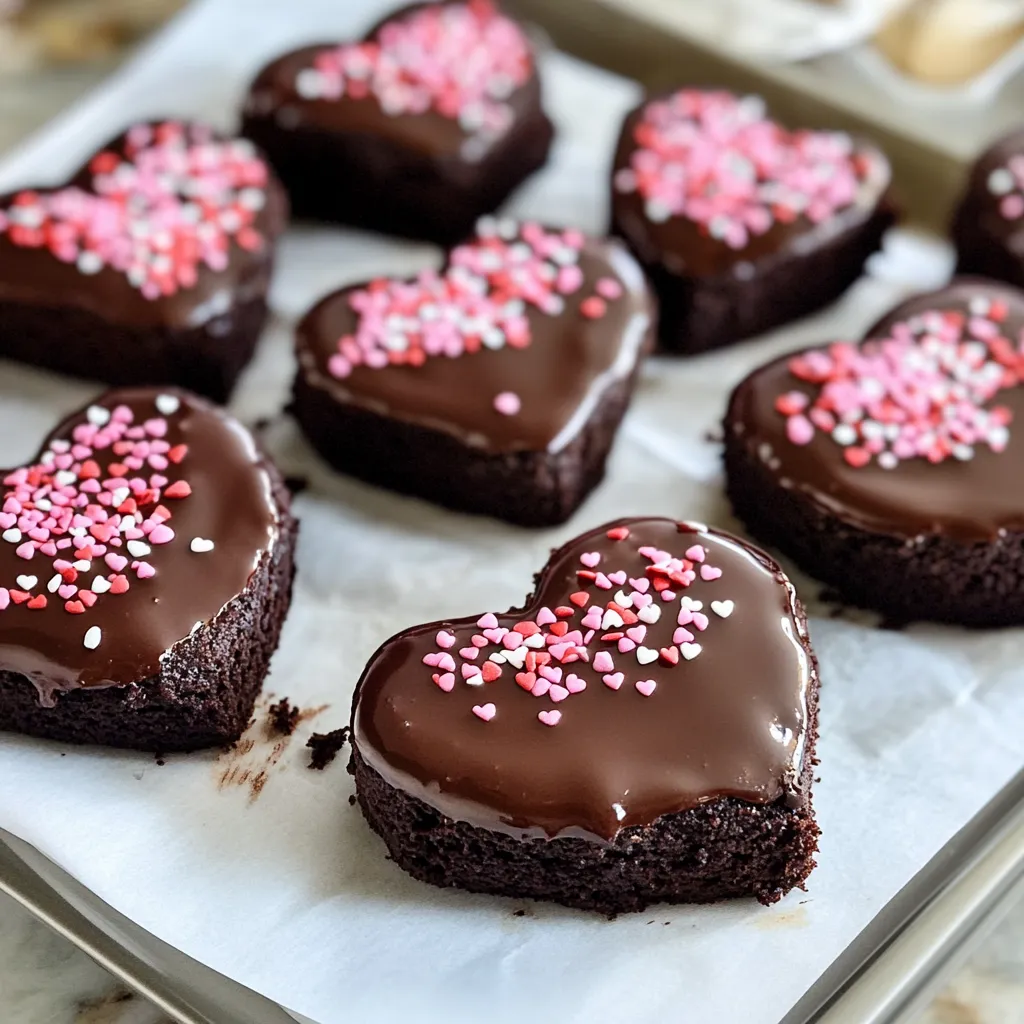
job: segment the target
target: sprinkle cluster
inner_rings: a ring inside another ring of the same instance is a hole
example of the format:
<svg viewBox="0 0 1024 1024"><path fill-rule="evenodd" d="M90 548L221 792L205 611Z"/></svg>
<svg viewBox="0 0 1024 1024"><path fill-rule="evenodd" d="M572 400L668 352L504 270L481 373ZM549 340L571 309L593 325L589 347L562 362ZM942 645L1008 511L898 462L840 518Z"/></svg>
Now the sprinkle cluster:
<svg viewBox="0 0 1024 1024"><path fill-rule="evenodd" d="M985 407L998 391L1017 386L1024 375L1024 330L1013 342L1006 336L1007 304L976 295L966 310L931 310L894 325L886 338L870 340L862 345L839 343L797 356L789 362L790 372L798 379L819 388L813 398L802 391L792 391L776 398L775 409L786 417L787 438L795 445L807 445L820 429L842 447L845 461L858 469L875 458L881 468L894 469L902 459L924 458L935 464L950 458L970 460L980 444L1000 453L1008 444L1011 413L1005 406Z"/></svg>
<svg viewBox="0 0 1024 1024"><path fill-rule="evenodd" d="M1013 221L1024 217L1024 154L1016 154L1009 159L1006 165L992 171L987 180L987 186L990 193L999 198L999 211L1005 219Z"/></svg>
<svg viewBox="0 0 1024 1024"><path fill-rule="evenodd" d="M84 615L103 594L123 595L137 582L157 575L149 559L154 550L175 540L170 504L189 498L192 489L186 479L169 480L165 473L187 460L188 445L167 442L168 418L180 408L177 396L161 394L156 400L153 417L139 421L129 406L91 406L68 439L54 439L36 464L14 470L5 477L0 526L0 537L26 565L10 586L0 586L0 612L15 604L42 611L57 600L70 615ZM94 650L102 640L100 626L92 625L85 632L83 646ZM191 540L192 551L211 551L214 542L198 537Z"/></svg>
<svg viewBox="0 0 1024 1024"><path fill-rule="evenodd" d="M499 12L492 0L469 0L465 3L429 6L386 23L371 41L344 45L317 53L312 66L299 71L294 86L301 97L311 100L363 99L372 95L386 115L420 115L431 112L456 121L465 132L482 140L500 137L512 124L513 112L507 101L532 75L533 64L529 46L517 24Z"/></svg>
<svg viewBox="0 0 1024 1024"><path fill-rule="evenodd" d="M583 290L586 278L579 262L586 239L578 230L547 231L538 224L482 218L475 240L452 250L447 268L441 273L428 270L412 281L377 279L349 294L348 303L359 315L354 333L342 337L328 363L329 373L342 380L357 366L381 368L391 365L422 366L428 357L445 356L453 358L487 349L526 348L533 338L527 312L530 307L553 317L564 313L568 299ZM608 304L623 295L622 284L612 277L603 277L594 284L594 292L578 302L579 315L597 320L606 315ZM515 415L521 406L517 395L505 391L495 398L495 408L504 415Z"/></svg>
<svg viewBox="0 0 1024 1024"><path fill-rule="evenodd" d="M627 166L615 175L615 185L619 192L640 194L647 218L659 223L679 215L699 225L703 232L736 250L744 248L752 236L764 235L776 222L789 223L802 216L816 225L854 203L868 170L865 157L857 153L847 134L786 130L766 117L763 100L754 96L740 98L726 92L709 92L686 89L646 106L633 132L636 147Z"/></svg>
<svg viewBox="0 0 1024 1024"><path fill-rule="evenodd" d="M495 682L508 673L521 689L556 706L584 689L597 678L604 686L617 691L629 680L638 694L650 698L659 683L644 676L643 667L655 663L671 666L697 658L703 650L697 638L710 624L702 602L677 593L685 590L699 577L708 582L722 577L722 570L708 563L705 547L694 543L681 558L647 545L636 549L649 564L640 578L629 578L626 571L603 568L600 552L582 552L577 577L579 589L571 594L567 605L542 609L533 617L504 628L492 612L481 617L469 644L454 651L459 642L453 632L441 629L435 637L437 649L426 654L422 662L433 670L431 681L445 692L452 692L460 678L464 685L479 686ZM669 647L646 647L648 627L658 622L664 613L676 614L676 624ZM564 715L558 707L544 706L536 716L543 725L556 726ZM497 703L490 701L473 706L473 713L484 722L497 716ZM725 619L735 610L733 600L711 601L710 611ZM630 537L628 527L609 529L607 538L622 543Z"/></svg>
<svg viewBox="0 0 1024 1024"><path fill-rule="evenodd" d="M108 268L123 274L150 301L195 286L201 266L217 271L227 268L232 242L247 251L258 251L265 242L254 223L266 200L267 168L248 140L217 141L207 128L168 121L158 125L138 124L128 131L121 152L108 149L91 158L88 189L73 185L52 192L27 190L17 193L8 207L0 211L0 234L19 247L47 249L56 258L89 276Z"/></svg>

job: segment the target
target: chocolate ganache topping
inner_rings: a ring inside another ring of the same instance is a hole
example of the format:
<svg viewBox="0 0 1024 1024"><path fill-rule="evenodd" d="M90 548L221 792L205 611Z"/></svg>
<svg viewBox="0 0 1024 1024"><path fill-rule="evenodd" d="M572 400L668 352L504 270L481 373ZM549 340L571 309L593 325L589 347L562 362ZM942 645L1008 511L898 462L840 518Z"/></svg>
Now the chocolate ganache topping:
<svg viewBox="0 0 1024 1024"><path fill-rule="evenodd" d="M803 616L792 585L769 557L722 532L665 519L627 519L590 531L553 553L524 609L414 627L387 641L370 660L357 688L353 711L353 741L359 755L388 782L455 819L526 838L574 835L611 841L620 830L726 796L761 805L780 800L806 806L804 753L816 671Z"/></svg>
<svg viewBox="0 0 1024 1024"><path fill-rule="evenodd" d="M963 543L990 541L1004 531L1024 530L1024 480L1018 471L1024 451L1019 422L1024 416L1024 294L1013 287L965 278L944 289L903 302L872 329L865 342L836 344L785 356L754 372L735 389L725 423L779 486L795 491L831 515L862 529L904 538L940 533Z"/></svg>
<svg viewBox="0 0 1024 1024"><path fill-rule="evenodd" d="M310 45L282 55L259 72L249 91L245 112L249 117L272 114L282 128L369 135L388 139L422 155L449 162L479 162L519 119L540 109L540 88L531 47L522 29L491 0L452 0L408 6L371 29L362 42Z"/></svg>
<svg viewBox="0 0 1024 1024"><path fill-rule="evenodd" d="M660 265L677 276L708 278L731 274L747 278L788 253L805 254L870 218L890 185L890 168L882 152L839 132L789 131L768 118L763 100L756 96L739 97L727 92L686 89L650 100L631 112L624 122L614 162L612 195L614 224L645 263Z"/></svg>
<svg viewBox="0 0 1024 1024"><path fill-rule="evenodd" d="M197 628L206 624L246 587L253 572L277 541L279 512L267 463L247 430L223 410L176 388L113 390L57 426L32 464L3 472L0 530L0 669L25 674L37 685L43 702L50 705L59 689L138 683L160 673L162 655Z"/></svg>
<svg viewBox="0 0 1024 1024"><path fill-rule="evenodd" d="M76 307L111 321L134 327L193 328L266 291L272 246L286 219L286 201L279 185L249 140L221 138L204 126L174 121L135 124L93 156L68 184L57 188L26 188L0 198L0 302Z"/></svg>
<svg viewBox="0 0 1024 1024"><path fill-rule="evenodd" d="M338 291L322 300L301 322L296 333L299 370L309 384L327 391L336 400L454 435L465 444L490 451L560 450L578 434L612 384L632 375L652 329L652 301L638 265L618 242L589 239L577 231L547 229L536 224L484 218L475 240L451 251L447 268L407 281L380 279Z"/></svg>

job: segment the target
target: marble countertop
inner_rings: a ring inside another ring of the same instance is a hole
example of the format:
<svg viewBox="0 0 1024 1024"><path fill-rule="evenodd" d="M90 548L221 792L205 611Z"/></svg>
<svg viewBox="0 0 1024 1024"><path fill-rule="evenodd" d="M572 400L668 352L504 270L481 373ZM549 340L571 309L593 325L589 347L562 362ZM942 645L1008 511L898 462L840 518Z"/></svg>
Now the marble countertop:
<svg viewBox="0 0 1024 1024"><path fill-rule="evenodd" d="M0 1018L4 1024L167 1024L160 1013L116 984L104 971L62 939L38 923L6 897L0 896ZM1024 905L1020 905L983 944L923 1015L919 1024L1024 1024ZM112 64L94 66L36 73L0 82L4 102L0 120L0 155L108 73Z"/></svg>

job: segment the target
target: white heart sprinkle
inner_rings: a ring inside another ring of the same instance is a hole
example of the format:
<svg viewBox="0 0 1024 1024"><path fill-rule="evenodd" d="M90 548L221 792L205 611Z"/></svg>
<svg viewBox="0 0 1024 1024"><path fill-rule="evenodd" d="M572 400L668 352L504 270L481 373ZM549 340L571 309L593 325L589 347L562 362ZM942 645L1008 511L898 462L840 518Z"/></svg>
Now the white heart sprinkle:
<svg viewBox="0 0 1024 1024"><path fill-rule="evenodd" d="M684 595L681 599L681 606L691 611L698 611L702 609L703 603Z"/></svg>
<svg viewBox="0 0 1024 1024"><path fill-rule="evenodd" d="M143 557L151 553L151 547L140 540L129 540L127 543L127 548L130 554L137 558ZM196 541L193 541L192 550L197 550L196 545ZM212 542L209 547L212 548Z"/></svg>
<svg viewBox="0 0 1024 1024"><path fill-rule="evenodd" d="M4 540L13 543L17 543L21 541L22 537L21 531L16 526L3 531L2 537Z"/></svg>
<svg viewBox="0 0 1024 1024"><path fill-rule="evenodd" d="M507 663L521 669L525 662L528 651L526 645L522 645L514 650L504 652L506 664Z"/></svg>
<svg viewBox="0 0 1024 1024"><path fill-rule="evenodd" d="M38 582L38 578L34 575L20 575L15 579L20 589L27 591L30 590L36 586Z"/></svg>
<svg viewBox="0 0 1024 1024"><path fill-rule="evenodd" d="M61 470L56 473L54 478L57 484L62 487L67 486L75 482L78 478L76 474L67 470Z"/></svg>
<svg viewBox="0 0 1024 1024"><path fill-rule="evenodd" d="M726 618L730 616L734 609L735 603L731 600L726 600L722 601L711 601L711 607L712 611L721 617Z"/></svg>
<svg viewBox="0 0 1024 1024"><path fill-rule="evenodd" d="M475 673L465 678L464 681L467 685L474 686L480 686L484 685L484 680L482 674L478 673Z"/></svg>
<svg viewBox="0 0 1024 1024"><path fill-rule="evenodd" d="M214 542L211 540L198 537L192 539L190 546L191 551L198 553L206 553L214 549Z"/></svg>
<svg viewBox="0 0 1024 1024"><path fill-rule="evenodd" d="M493 653L489 656L489 660L500 665L506 663L506 658L505 656L507 652L503 651L498 651Z"/></svg>
<svg viewBox="0 0 1024 1024"><path fill-rule="evenodd" d="M50 593L54 593L57 591L58 587L62 585L63 581L62 575L58 573L52 577L47 586L47 588Z"/></svg>
<svg viewBox="0 0 1024 1024"><path fill-rule="evenodd" d="M687 661L693 660L695 658L702 652L702 646L697 643L686 642L681 645L680 649L683 656Z"/></svg>
<svg viewBox="0 0 1024 1024"><path fill-rule="evenodd" d="M524 641L524 645L529 648L536 649L544 648L546 642L543 634L537 633L527 637Z"/></svg>
<svg viewBox="0 0 1024 1024"><path fill-rule="evenodd" d="M101 576L96 576L93 581L90 588L93 593L100 594L106 593L110 590L111 586L110 582L105 578Z"/></svg>
<svg viewBox="0 0 1024 1024"><path fill-rule="evenodd" d="M90 650L96 649L99 645L102 639L102 635L100 627L94 625L87 630L83 642L84 646Z"/></svg>
<svg viewBox="0 0 1024 1024"><path fill-rule="evenodd" d="M163 415L168 416L177 412L180 406L180 401L176 396L168 394L162 394L156 397L155 403L157 410Z"/></svg>
<svg viewBox="0 0 1024 1024"><path fill-rule="evenodd" d="M48 499L42 498L38 498L35 502L36 509L43 511L48 511L52 510L52 504Z"/></svg>
<svg viewBox="0 0 1024 1024"><path fill-rule="evenodd" d="M661 615L661 608L654 604L649 604L637 612L638 618L645 623L652 624L658 621Z"/></svg>
<svg viewBox="0 0 1024 1024"><path fill-rule="evenodd" d="M601 623L601 630L607 630L613 627L619 627L624 625L624 621L618 613L609 608L605 613Z"/></svg>
<svg viewBox="0 0 1024 1024"><path fill-rule="evenodd" d="M84 559L80 559L73 562L73 567L80 572L88 572L91 568L91 562Z"/></svg>
<svg viewBox="0 0 1024 1024"><path fill-rule="evenodd" d="M636 655L638 661L641 665L645 665L657 660L659 656L659 652L642 646L637 648Z"/></svg>
<svg viewBox="0 0 1024 1024"><path fill-rule="evenodd" d="M632 606L633 600L631 596L626 594L623 590L619 590L615 595L614 599L616 603L625 608Z"/></svg>
<svg viewBox="0 0 1024 1024"><path fill-rule="evenodd" d="M102 427L108 423L111 417L110 411L104 407L93 405L88 408L86 415L88 422L98 427Z"/></svg>

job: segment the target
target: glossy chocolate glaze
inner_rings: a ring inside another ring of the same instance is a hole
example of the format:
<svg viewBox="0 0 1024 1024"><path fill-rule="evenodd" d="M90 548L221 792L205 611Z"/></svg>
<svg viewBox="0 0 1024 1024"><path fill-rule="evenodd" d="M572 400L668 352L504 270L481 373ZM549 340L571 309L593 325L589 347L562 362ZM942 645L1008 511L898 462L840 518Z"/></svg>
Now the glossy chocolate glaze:
<svg viewBox="0 0 1024 1024"><path fill-rule="evenodd" d="M377 98L371 94L367 98L306 99L297 92L296 79L300 72L312 66L313 57L324 50L335 48L336 42L309 45L281 55L261 70L250 87L244 110L246 117L273 117L281 128L371 136L384 139L445 166L454 184L470 180L477 174L475 168L502 139L503 134L485 139L461 127L458 120L430 111L420 114L393 114L385 112ZM535 70L527 82L513 91L505 101L512 110L514 124L527 117L541 116L541 86ZM463 0L446 0L445 4L423 3L408 5L372 27L361 41L373 42L384 25L424 8L459 4Z"/></svg>
<svg viewBox="0 0 1024 1024"><path fill-rule="evenodd" d="M0 233L0 302L22 303L34 306L73 306L115 323L137 328L195 328L266 292L269 281L271 254L275 240L285 227L288 200L272 174L266 190L266 201L254 224L265 240L259 251L244 251L232 240L228 267L218 272L202 264L195 285L152 301L128 281L125 274L108 266L93 274L82 273L75 265L60 261L47 249L16 245L6 236ZM91 155L65 186L34 190L46 194L71 185L92 192ZM124 156L127 130L96 152L112 151ZM0 196L0 210L7 208L16 193Z"/></svg>
<svg viewBox="0 0 1024 1024"><path fill-rule="evenodd" d="M178 410L167 416L167 443L188 445L186 458L162 471L170 483L186 479L193 491L187 498L162 501L172 514L168 524L175 532L174 540L154 548L149 558L157 574L140 580L127 568L131 588L124 594L104 593L82 614L69 614L58 595L46 590L53 573L52 560L38 551L29 561L17 556L15 543L0 542L0 586L13 589L20 574L35 574L39 581L31 593L48 595L47 607L35 610L13 602L0 612L0 668L25 674L38 686L42 702L51 704L56 691L81 687L123 685L139 682L160 673L161 657L199 625L206 624L246 586L259 561L272 549L278 535L279 511L267 463L248 430L221 409L191 394L172 388L135 388L110 391L91 404L110 410L124 404L135 413L136 423L163 416L153 404L158 395L174 395L181 401ZM52 441L69 439L76 426L87 421L84 409L59 424L39 450L45 452ZM103 638L96 649L86 649L82 638L91 626L100 626ZM115 456L109 448L93 454L104 479ZM83 573L80 583L112 571L97 557L91 571ZM199 554L190 548L195 537L213 541L213 549Z"/></svg>
<svg viewBox="0 0 1024 1024"><path fill-rule="evenodd" d="M802 214L788 223L777 219L764 234L752 234L745 248L735 249L709 234L697 223L682 216L673 216L661 223L650 220L644 213L644 198L636 191L624 193L612 185L612 219L616 232L622 235L645 264L660 266L677 277L707 279L728 276L750 281L776 263L793 255L804 255L826 246L836 237L868 221L886 195L891 183L891 169L883 153L873 146L858 140L855 150L869 168L857 201L822 223L815 224ZM630 159L637 146L633 136L634 130L652 99L648 98L626 116L618 142L613 168L613 176L630 165Z"/></svg>
<svg viewBox="0 0 1024 1024"><path fill-rule="evenodd" d="M786 418L775 410L775 400L791 390L814 396L818 388L792 375L787 365L796 353L790 353L755 371L735 388L724 427L741 440L781 487L799 493L827 513L862 530L908 539L936 533L964 543L989 542L1005 531L1024 530L1024 475L1018 471L1024 457L1024 388L999 391L988 406L1003 405L1013 411L1009 444L1001 454L980 443L969 461L948 458L937 465L922 458L901 461L893 470L882 469L875 461L856 469L844 460L841 447L820 430L808 445L794 445L786 437ZM868 338L884 337L891 326L928 310L966 310L971 298L980 295L1005 301L1010 311L1005 326L1007 336L1016 341L1024 327L1024 294L1014 288L976 279L963 279L944 289L914 298L898 306L867 333Z"/></svg>
<svg viewBox="0 0 1024 1024"><path fill-rule="evenodd" d="M640 665L632 655L614 654L616 668L626 673L620 690L611 690L591 666L581 661L566 666L587 681L587 687L557 704L518 687L508 664L499 679L476 687L458 680L450 693L435 686L422 656L436 650L438 629L454 632L453 656L480 631L476 618L442 621L412 628L386 642L371 659L357 687L353 712L353 741L360 755L390 783L453 818L523 838L568 835L611 841L622 827L651 824L659 817L728 795L758 805L781 800L805 807L810 795L801 789L809 691L818 683L804 618L792 586L768 556L725 534L664 519L629 519L591 531L553 553L524 609L496 616L501 627L536 617L541 607L569 606L571 594L580 589L581 552L599 552L600 568L642 576L648 563L637 547L651 544L680 558L696 542L708 549L707 562L724 570L718 580L696 579L684 593L702 602L711 622L699 638L704 650L694 660ZM644 643L653 648L671 645L681 598L661 603L663 615L648 628ZM480 721L471 708L492 700L498 711L489 722ZM562 720L552 728L538 721L538 711L561 709ZM726 618L710 610L712 600L732 600L736 605ZM646 698L633 687L635 679L655 679L656 690ZM631 533L625 540L610 540L607 530L624 524ZM588 586L604 606L613 594ZM615 651L595 637L590 649ZM569 628L577 628L583 611L576 609Z"/></svg>
<svg viewBox="0 0 1024 1024"><path fill-rule="evenodd" d="M653 304L640 268L620 243L587 239L579 261L584 280L579 296L591 294L598 278L613 277L623 286L623 296L608 303L607 313L599 319L588 319L579 312L579 300L568 299L564 312L554 317L529 306L527 313L533 340L525 349L506 347L453 357L431 357L420 367L393 365L380 369L359 366L343 381L332 376L326 367L341 337L353 330L358 320L347 299L358 285L333 293L316 305L299 324L296 337L299 371L310 384L327 392L334 400L450 434L469 446L492 452L560 450L579 433L608 386L631 375L652 329ZM522 399L522 410L515 416L501 415L494 407L495 396L504 391L516 392Z"/></svg>

